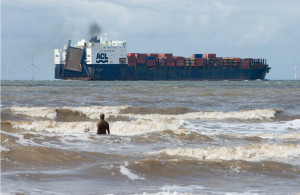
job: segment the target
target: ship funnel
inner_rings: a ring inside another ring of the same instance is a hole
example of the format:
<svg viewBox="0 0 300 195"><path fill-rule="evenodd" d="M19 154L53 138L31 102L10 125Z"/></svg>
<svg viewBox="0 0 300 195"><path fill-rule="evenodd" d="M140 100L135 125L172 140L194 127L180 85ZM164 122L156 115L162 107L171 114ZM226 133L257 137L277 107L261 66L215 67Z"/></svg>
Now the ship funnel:
<svg viewBox="0 0 300 195"><path fill-rule="evenodd" d="M94 43L98 42L99 44L100 40L96 37L98 36L92 36L89 41L90 42L96 42Z"/></svg>

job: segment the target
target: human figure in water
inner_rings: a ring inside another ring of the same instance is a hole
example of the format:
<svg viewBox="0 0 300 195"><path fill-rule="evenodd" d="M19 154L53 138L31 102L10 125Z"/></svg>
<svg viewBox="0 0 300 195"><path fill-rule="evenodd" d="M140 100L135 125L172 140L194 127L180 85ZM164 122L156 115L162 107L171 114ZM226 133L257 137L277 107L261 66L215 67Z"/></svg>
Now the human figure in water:
<svg viewBox="0 0 300 195"><path fill-rule="evenodd" d="M105 116L103 113L101 114L100 115L100 122L97 123L97 134L106 134L106 129L109 135L110 134L109 125L109 123L108 122L104 120Z"/></svg>

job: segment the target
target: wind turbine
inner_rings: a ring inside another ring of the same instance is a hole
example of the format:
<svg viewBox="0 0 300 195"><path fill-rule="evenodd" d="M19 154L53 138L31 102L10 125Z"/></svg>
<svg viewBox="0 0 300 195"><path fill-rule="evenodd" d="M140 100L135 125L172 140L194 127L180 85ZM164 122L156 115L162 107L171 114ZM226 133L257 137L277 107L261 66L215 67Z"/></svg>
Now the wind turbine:
<svg viewBox="0 0 300 195"><path fill-rule="evenodd" d="M6 73L7 80L10 80L9 76L10 70L10 66L11 65L7 64L7 68Z"/></svg>
<svg viewBox="0 0 300 195"><path fill-rule="evenodd" d="M32 64L26 67L25 69L29 68L30 66L32 70L32 80L34 80L34 69L40 69L38 67L34 65L33 59L33 55L32 58Z"/></svg>
<svg viewBox="0 0 300 195"><path fill-rule="evenodd" d="M295 70L293 71L295 71L294 74L294 79L297 80L298 69L300 68L300 64L296 61L294 59L294 64L293 65Z"/></svg>

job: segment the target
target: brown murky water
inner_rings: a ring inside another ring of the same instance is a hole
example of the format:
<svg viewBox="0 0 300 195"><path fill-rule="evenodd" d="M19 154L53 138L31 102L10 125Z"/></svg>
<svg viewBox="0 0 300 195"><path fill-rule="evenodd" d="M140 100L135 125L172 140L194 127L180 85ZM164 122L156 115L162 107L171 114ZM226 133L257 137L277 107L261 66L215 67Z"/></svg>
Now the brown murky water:
<svg viewBox="0 0 300 195"><path fill-rule="evenodd" d="M1 89L1 194L8 194L151 194L213 194L236 193L295 194L300 193L300 81L189 82L86 82L64 81L2 81ZM100 113L105 113L107 121L110 123L111 135L96 135L96 126Z"/></svg>

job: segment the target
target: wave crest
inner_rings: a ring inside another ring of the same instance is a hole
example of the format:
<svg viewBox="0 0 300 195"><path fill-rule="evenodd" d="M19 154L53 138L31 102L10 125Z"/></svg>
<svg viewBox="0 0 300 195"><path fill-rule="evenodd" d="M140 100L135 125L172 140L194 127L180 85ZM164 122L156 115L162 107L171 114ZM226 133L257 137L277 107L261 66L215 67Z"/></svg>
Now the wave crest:
<svg viewBox="0 0 300 195"><path fill-rule="evenodd" d="M297 158L299 161L300 153L300 145L292 144L256 144L247 146L227 147L220 147L198 148L199 149L191 148L174 148L176 149L170 148L164 149L157 152L151 153L149 154L165 154L169 156L176 156L187 157L199 160L215 161L224 160L235 160L254 161L273 160L285 158Z"/></svg>
<svg viewBox="0 0 300 195"><path fill-rule="evenodd" d="M160 119L166 119L171 120L175 119L186 120L194 120L198 119L207 120L224 120L228 119L247 120L266 120L275 118L276 114L282 112L282 110L274 109L266 109L244 110L229 112L206 111L200 112L190 112L183 114L183 110L175 114L169 114L167 109L162 109L158 109L158 113L147 114L143 114L143 108L141 112L133 113L128 112L130 106L124 105L119 106L101 106L79 107L64 107L60 108L54 107L25 107L13 106L8 109L13 113L18 114L25 115L31 117L38 117L52 119L57 119L57 113L73 113L79 115L83 115L90 119L94 120L99 119L99 113L106 113L107 118L112 117L128 117L134 119L151 119L155 120ZM162 110L164 114L160 114L161 110ZM171 108L168 109L173 112L174 113ZM141 110L138 107L137 110ZM152 111L154 109L149 109ZM179 109L182 110L182 108Z"/></svg>

